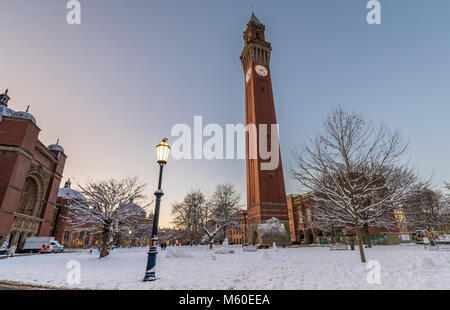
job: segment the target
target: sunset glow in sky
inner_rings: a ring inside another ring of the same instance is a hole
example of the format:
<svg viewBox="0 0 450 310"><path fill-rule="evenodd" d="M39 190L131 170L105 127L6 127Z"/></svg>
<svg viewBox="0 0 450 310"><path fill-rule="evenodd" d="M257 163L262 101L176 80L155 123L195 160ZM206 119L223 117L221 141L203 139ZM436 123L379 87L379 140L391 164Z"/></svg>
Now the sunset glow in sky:
<svg viewBox="0 0 450 310"><path fill-rule="evenodd" d="M293 163L292 151L319 129L322 119L337 105L351 108L377 123L382 122L399 131L410 144L409 159L424 178L432 177L437 189L450 179L450 120L450 18L450 2L446 0L408 0L382 1L382 25L367 25L365 0L305 0L279 1L265 0L193 1L111 0L82 0L82 25L67 25L66 20L66 0L0 0L0 92L9 87L10 109L24 111L28 104L41 129L40 140L46 145L55 143L58 137L68 156L63 180L70 177L74 187L87 181L112 177L119 178L136 175L148 184L147 193L150 199L157 186L158 170L155 145L165 136L171 143L170 128L179 123L193 124L194 116L201 115L204 123L230 124L244 123L244 76L239 57L244 44L242 34L250 17L252 4L258 17L266 26L266 38L272 45L271 71L280 135L287 194L299 193L299 188L288 172ZM174 160L170 159L164 171L161 227L170 226L170 204L180 200L190 188L199 188L209 195L217 183L228 182L235 184L245 204L245 160Z"/></svg>

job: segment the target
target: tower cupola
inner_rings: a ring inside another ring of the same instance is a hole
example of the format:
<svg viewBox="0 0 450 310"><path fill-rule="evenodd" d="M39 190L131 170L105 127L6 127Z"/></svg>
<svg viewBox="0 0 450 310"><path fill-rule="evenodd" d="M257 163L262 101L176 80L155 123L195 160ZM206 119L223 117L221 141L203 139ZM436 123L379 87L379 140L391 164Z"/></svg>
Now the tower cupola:
<svg viewBox="0 0 450 310"><path fill-rule="evenodd" d="M0 94L0 105L8 106L8 101L9 103L10 97L8 95L8 90L7 88L4 94Z"/></svg>

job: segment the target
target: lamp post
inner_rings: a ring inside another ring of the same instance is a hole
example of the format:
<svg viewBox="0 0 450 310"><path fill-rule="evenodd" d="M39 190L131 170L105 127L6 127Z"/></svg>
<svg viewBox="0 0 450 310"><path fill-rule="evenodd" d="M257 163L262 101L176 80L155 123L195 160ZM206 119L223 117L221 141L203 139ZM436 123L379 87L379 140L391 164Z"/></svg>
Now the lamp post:
<svg viewBox="0 0 450 310"><path fill-rule="evenodd" d="M128 247L131 248L131 236L132 232L130 229L128 232L129 239L128 237Z"/></svg>
<svg viewBox="0 0 450 310"><path fill-rule="evenodd" d="M156 281L155 272L156 260L158 240L158 225L160 205L161 198L164 194L161 188L163 168L167 162L169 154L170 148L167 138L164 138L157 146L157 161L160 167L158 187L157 191L154 193L156 197L155 208L152 231L150 249L149 247L147 266L144 279L143 280L144 282L149 281Z"/></svg>

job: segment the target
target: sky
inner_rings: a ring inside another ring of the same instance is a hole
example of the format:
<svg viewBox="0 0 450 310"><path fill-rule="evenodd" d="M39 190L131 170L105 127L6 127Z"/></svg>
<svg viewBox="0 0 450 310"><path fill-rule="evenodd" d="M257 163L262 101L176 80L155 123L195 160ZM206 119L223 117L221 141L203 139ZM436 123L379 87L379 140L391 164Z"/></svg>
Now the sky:
<svg viewBox="0 0 450 310"><path fill-rule="evenodd" d="M244 45L242 34L250 17L252 5L257 16L266 26L266 40L272 43L271 71L287 194L299 193L299 186L288 173L293 164L292 151L301 145L318 130L326 114L339 105L360 113L376 123L383 123L400 132L410 144L408 155L412 166L425 178L431 177L437 189L450 179L450 145L448 141L450 106L450 0L381 0L381 25L369 25L366 21L366 0L251 0L164 0L81 0L81 25L69 25L66 21L66 0L0 0L0 91L9 87L10 109L24 111L28 104L41 130L39 138L44 144L53 144L59 138L68 158L64 172L64 180L70 177L74 186L93 180L137 176L148 185L146 193L151 200L157 185L158 170L155 145L165 136L171 141L171 128L178 123L193 125L194 116L201 115L204 123L231 124L244 123L244 76L239 57ZM192 188L198 188L210 195L217 183L231 182L242 195L242 204L246 202L245 160L169 160L164 172L160 225L170 227L170 206Z"/></svg>

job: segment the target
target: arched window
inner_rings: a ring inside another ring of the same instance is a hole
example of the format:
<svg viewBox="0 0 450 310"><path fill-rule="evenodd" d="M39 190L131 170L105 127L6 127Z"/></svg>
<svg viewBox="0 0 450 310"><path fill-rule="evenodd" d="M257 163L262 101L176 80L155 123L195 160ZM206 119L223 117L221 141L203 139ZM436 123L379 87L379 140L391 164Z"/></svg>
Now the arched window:
<svg viewBox="0 0 450 310"><path fill-rule="evenodd" d="M37 210L36 209L38 206L37 202L38 190L38 185L34 179L30 177L27 177L25 183L21 198L19 204L18 211L16 212L23 214L33 216L40 216L37 214L35 214Z"/></svg>

